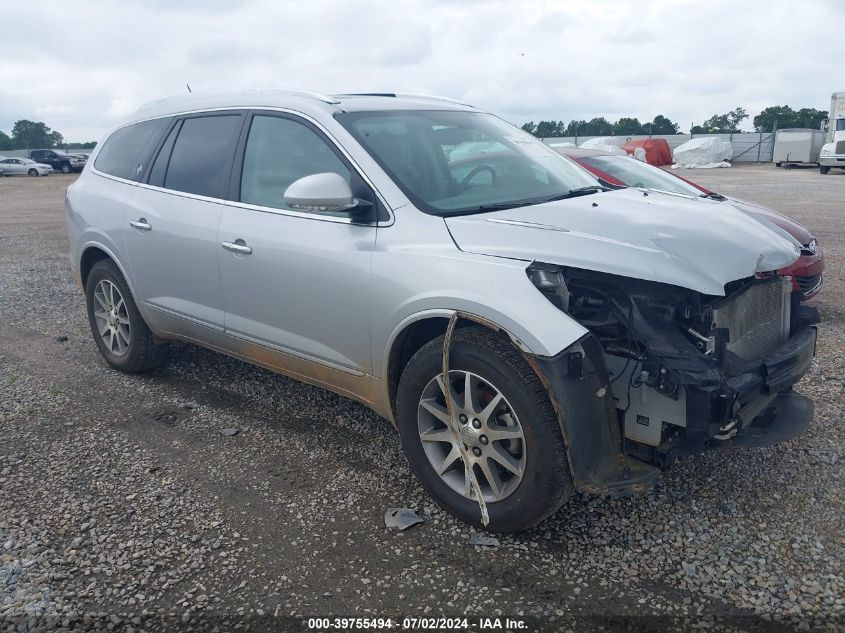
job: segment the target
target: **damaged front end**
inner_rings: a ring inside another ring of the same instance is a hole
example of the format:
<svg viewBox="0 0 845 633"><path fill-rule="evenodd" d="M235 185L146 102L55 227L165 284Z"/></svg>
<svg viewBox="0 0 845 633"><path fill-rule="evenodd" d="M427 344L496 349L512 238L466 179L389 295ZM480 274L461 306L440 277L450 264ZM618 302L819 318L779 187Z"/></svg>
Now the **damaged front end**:
<svg viewBox="0 0 845 633"><path fill-rule="evenodd" d="M579 342L552 358L533 357L532 362L546 382L559 413L575 482L581 491L605 494L624 494L645 490L677 457L728 444L756 446L784 441L800 433L814 417L812 401L791 392L791 388L809 368L815 351L817 313L793 297L791 279L773 275L743 279L726 284L724 296L713 296L672 285L535 262L527 271L532 283L556 306L590 331Z"/></svg>

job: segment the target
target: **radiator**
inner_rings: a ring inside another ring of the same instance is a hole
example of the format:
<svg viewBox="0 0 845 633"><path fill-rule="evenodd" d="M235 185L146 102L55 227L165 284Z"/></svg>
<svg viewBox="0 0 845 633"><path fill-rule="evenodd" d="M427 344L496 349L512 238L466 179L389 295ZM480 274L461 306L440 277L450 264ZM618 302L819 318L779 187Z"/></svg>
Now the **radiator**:
<svg viewBox="0 0 845 633"><path fill-rule="evenodd" d="M784 343L788 340L790 325L790 296L792 285L790 278L775 277L770 279L757 281L736 295L727 298L716 305L713 310L713 328L727 328L730 334L730 339L726 347L730 351L747 360L756 360L763 357Z"/></svg>

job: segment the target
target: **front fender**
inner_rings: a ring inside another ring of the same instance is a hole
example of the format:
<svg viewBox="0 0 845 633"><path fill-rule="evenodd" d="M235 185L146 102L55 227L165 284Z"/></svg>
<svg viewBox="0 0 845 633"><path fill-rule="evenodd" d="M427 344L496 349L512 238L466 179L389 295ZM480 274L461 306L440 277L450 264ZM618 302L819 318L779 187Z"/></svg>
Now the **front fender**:
<svg viewBox="0 0 845 633"><path fill-rule="evenodd" d="M587 333L586 329L568 315L560 311L537 290L526 276L526 262L519 262L518 266L509 266L507 271L497 267L497 292L482 295L467 288L455 288L416 295L401 303L386 319L390 325L386 327L377 326L373 328L373 348L382 352L374 357L374 376L386 378L391 347L404 330L421 320L439 317L447 319L455 312L463 313L505 332L524 353L542 356L553 356L574 343ZM479 270L478 280L484 279Z"/></svg>

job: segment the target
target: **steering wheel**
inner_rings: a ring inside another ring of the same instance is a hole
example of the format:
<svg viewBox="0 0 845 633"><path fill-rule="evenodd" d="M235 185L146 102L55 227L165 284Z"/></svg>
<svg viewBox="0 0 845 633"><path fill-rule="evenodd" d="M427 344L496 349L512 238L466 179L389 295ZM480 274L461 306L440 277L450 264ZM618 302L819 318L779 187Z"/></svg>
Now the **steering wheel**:
<svg viewBox="0 0 845 633"><path fill-rule="evenodd" d="M488 171L491 175L491 185L495 187L497 180L497 172L489 165L480 165L471 170L462 180L460 184L461 187L467 187L473 178L484 171Z"/></svg>

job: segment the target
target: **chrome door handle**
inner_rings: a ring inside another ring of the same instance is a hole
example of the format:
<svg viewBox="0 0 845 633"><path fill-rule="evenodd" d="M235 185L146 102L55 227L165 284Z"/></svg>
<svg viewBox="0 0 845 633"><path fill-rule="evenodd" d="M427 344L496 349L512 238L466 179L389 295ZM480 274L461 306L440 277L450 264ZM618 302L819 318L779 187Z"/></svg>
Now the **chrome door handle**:
<svg viewBox="0 0 845 633"><path fill-rule="evenodd" d="M152 229L152 227L145 218L141 218L136 221L130 221L129 225L134 228L145 231L148 231Z"/></svg>
<svg viewBox="0 0 845 633"><path fill-rule="evenodd" d="M233 242L221 242L224 249L240 254L252 254L253 250L252 247L248 246L242 239L238 239Z"/></svg>

